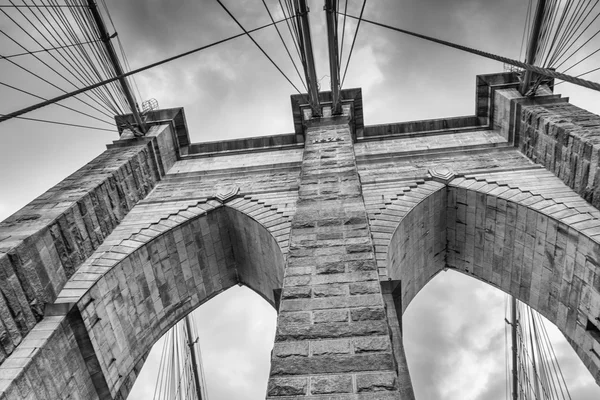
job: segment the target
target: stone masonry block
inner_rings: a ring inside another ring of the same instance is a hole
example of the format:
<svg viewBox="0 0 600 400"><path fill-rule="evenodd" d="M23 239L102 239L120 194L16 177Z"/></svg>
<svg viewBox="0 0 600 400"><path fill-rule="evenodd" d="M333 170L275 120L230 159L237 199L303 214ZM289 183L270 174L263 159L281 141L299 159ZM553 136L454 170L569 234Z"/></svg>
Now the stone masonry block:
<svg viewBox="0 0 600 400"><path fill-rule="evenodd" d="M348 354L351 352L350 341L347 339L342 339L338 340L311 341L311 355L314 356L330 355L337 354Z"/></svg>
<svg viewBox="0 0 600 400"><path fill-rule="evenodd" d="M384 373L372 374L363 374L357 375L356 379L357 385L357 390L359 393L366 392L393 391L397 390L397 376L393 373Z"/></svg>
<svg viewBox="0 0 600 400"><path fill-rule="evenodd" d="M311 394L328 394L349 393L353 392L352 375L333 375L331 376L315 377L311 377Z"/></svg>
<svg viewBox="0 0 600 400"><path fill-rule="evenodd" d="M267 394L269 396L293 396L304 395L307 393L308 383L308 378L271 378L268 385Z"/></svg>

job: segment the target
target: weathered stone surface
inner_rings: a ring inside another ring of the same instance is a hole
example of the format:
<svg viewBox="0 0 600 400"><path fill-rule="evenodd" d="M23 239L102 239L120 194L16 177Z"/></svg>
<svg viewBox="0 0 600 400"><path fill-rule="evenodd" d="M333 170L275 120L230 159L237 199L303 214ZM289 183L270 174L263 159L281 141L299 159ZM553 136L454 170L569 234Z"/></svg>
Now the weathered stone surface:
<svg viewBox="0 0 600 400"><path fill-rule="evenodd" d="M370 392L389 391L393 391L397 390L397 378L395 374L385 373L380 373L376 374L363 374L357 375L356 379L357 383L357 388L358 392Z"/></svg>
<svg viewBox="0 0 600 400"><path fill-rule="evenodd" d="M359 308L357 309L352 309L350 313L352 321L380 320L385 319L386 317L385 310L382 308Z"/></svg>
<svg viewBox="0 0 600 400"><path fill-rule="evenodd" d="M307 393L308 379L306 378L273 378L269 381L269 385L267 391L267 396L287 396L304 395Z"/></svg>
<svg viewBox="0 0 600 400"><path fill-rule="evenodd" d="M273 355L276 357L283 358L291 356L309 356L309 342L281 342L275 344L273 350Z"/></svg>
<svg viewBox="0 0 600 400"><path fill-rule="evenodd" d="M390 341L389 337L385 336L380 337L376 337L370 336L371 337L359 338L353 338L353 344L354 352L357 353L378 352L391 350Z"/></svg>
<svg viewBox="0 0 600 400"><path fill-rule="evenodd" d="M353 393L352 376L350 375L332 375L334 376L314 377L311 378L311 394L326 394L349 393Z"/></svg>
<svg viewBox="0 0 600 400"><path fill-rule="evenodd" d="M350 341L347 339L340 340L336 340L314 341L311 344L311 355L316 356L324 355L343 354L348 354L351 352Z"/></svg>
<svg viewBox="0 0 600 400"><path fill-rule="evenodd" d="M290 357L283 359L272 359L271 376L290 375L326 374L335 373L355 373L363 371L394 371L394 362L392 354L368 354L366 355L334 355L307 357Z"/></svg>

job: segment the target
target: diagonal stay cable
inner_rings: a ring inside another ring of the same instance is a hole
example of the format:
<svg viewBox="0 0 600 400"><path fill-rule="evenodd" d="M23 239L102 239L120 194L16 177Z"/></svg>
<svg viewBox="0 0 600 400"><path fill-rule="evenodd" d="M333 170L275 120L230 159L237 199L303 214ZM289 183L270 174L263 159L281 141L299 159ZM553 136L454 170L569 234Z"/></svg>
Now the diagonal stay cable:
<svg viewBox="0 0 600 400"><path fill-rule="evenodd" d="M349 65L353 51L357 36L359 30L363 15L367 0L363 0L363 3L360 14L358 18L357 28L356 29L346 64L345 69L341 83L340 87L343 87L345 80L346 75Z"/></svg>
<svg viewBox="0 0 600 400"><path fill-rule="evenodd" d="M341 38L340 53L339 58L340 62L342 60L344 43L345 32L346 26L347 14L348 4L349 0L346 0L344 8L343 20L342 25L342 33Z"/></svg>
<svg viewBox="0 0 600 400"><path fill-rule="evenodd" d="M283 76L294 88L299 94L302 94L298 88L294 84L280 68L266 52L256 41L250 34L233 15L226 7L221 0L216 0L219 4L244 32L268 59Z"/></svg>
<svg viewBox="0 0 600 400"><path fill-rule="evenodd" d="M87 37L86 39L96 41L91 46L85 47L75 47L75 53L71 52L74 58L79 63L87 65L86 73L90 78L92 84L105 78L100 76L96 67L89 57L89 52L94 48L100 44L100 40L92 37ZM58 27L59 26L62 33L66 38L66 40L72 43L82 43L72 26L65 14L61 8L55 8L48 13ZM119 114L116 109L112 104L106 94L105 88L98 88L93 91L99 99L101 99L108 107L112 109L115 114ZM34 2L37 7L39 5Z"/></svg>
<svg viewBox="0 0 600 400"><path fill-rule="evenodd" d="M572 41L570 46L566 48L557 56L556 60L557 64L562 58L566 56L566 58L559 63L559 64L554 67L558 69L583 47L598 34L598 32L594 35L582 45L580 45L577 49L573 51L567 56L568 51L570 50L581 37L598 18L600 14L597 14L579 34L576 38Z"/></svg>
<svg viewBox="0 0 600 400"><path fill-rule="evenodd" d="M229 37L176 55L136 69L120 75L109 78L94 84L53 98L48 100L2 116L0 116L0 122L15 118L26 113L66 99L99 87L109 84L118 80L150 69L155 67L184 57L215 46L232 40L246 35L246 33L240 33ZM258 31L273 25L272 22L248 31L250 33ZM289 17L276 21L277 24L286 21Z"/></svg>
<svg viewBox="0 0 600 400"><path fill-rule="evenodd" d="M41 48L45 47L26 29L17 21L1 8L0 11L2 13L30 38ZM36 59L75 88L79 87L71 80L41 59L37 55L33 55ZM76 78L77 77L70 68L66 67L54 54L48 53L62 68ZM46 36L43 35L37 27L36 24L29 20L19 8L17 8L18 12L23 15L25 19L43 38L47 40ZM29 51L27 49L13 38L3 32L2 33L25 51ZM85 95L100 106L104 106L95 98L86 93ZM80 79L77 80L84 84ZM12 4L12 0L8 0L10 1ZM93 108L91 105L87 104Z"/></svg>
<svg viewBox="0 0 600 400"><path fill-rule="evenodd" d="M88 37L100 37L100 33L97 26L93 21L93 17L89 8L81 8L71 12L78 24L82 32ZM116 75L116 71L113 64L109 58L105 45L92 47L92 53L96 59L97 63L104 72L104 77L110 77ZM116 108L120 110L120 114L124 114L126 110L131 110L124 95L122 86L115 81L111 85L104 87L109 96L113 99L113 103ZM99 81L105 78L99 77Z"/></svg>
<svg viewBox="0 0 600 400"><path fill-rule="evenodd" d="M89 117L94 119L112 126L113 123L96 117L76 109L58 103L55 104L61 107ZM0 85L7 87L14 90L31 96L43 100L48 100L45 98L30 92L0 81Z"/></svg>
<svg viewBox="0 0 600 400"><path fill-rule="evenodd" d="M600 29L599 29L582 44L572 51L569 56L558 65L555 67L558 68L561 66L568 60L576 54L599 34L600 34ZM600 14L596 16L592 22L593 22L597 19ZM589 29L589 24L587 28L586 26L586 31L588 27Z"/></svg>
<svg viewBox="0 0 600 400"><path fill-rule="evenodd" d="M575 16L571 18L567 29L563 35L555 50L550 64L553 65L557 62L558 56L566 47L570 47L570 44L574 43L572 40L585 21L591 14L591 9L587 9L591 4L591 0L587 0L587 4L585 1L578 3L578 5ZM593 7L596 5L592 5L592 9ZM597 4L598 0L596 0Z"/></svg>
<svg viewBox="0 0 600 400"><path fill-rule="evenodd" d="M308 89L306 85L294 60L287 46L279 29L277 25L274 25L274 26L283 45L299 77L301 82L306 90L308 91ZM265 0L261 0L269 16L272 23L276 23L267 5Z"/></svg>
<svg viewBox="0 0 600 400"><path fill-rule="evenodd" d="M555 78L597 91L600 91L600 83L578 78L584 74L574 77L545 68L539 67L505 57L464 46L454 43L409 31L366 19L361 19L365 22L395 31L453 48L483 57L508 64L546 76ZM357 19L359 18L348 14L350 18ZM584 73L587 74L595 71L595 70ZM3 120L0 117L0 122Z"/></svg>
<svg viewBox="0 0 600 400"><path fill-rule="evenodd" d="M67 36L64 29L55 19L53 24L48 17L49 16L54 17L51 8L49 12L41 12L38 4L33 1L29 10L41 27L45 30L52 40L60 45L65 46L68 44L68 34ZM73 75L76 75L72 72L76 72L79 77L80 84L87 85L94 83L94 79L92 79L87 68L83 64L71 47L65 47L66 51L56 53L69 65ZM46 40L50 43L52 42L43 34ZM40 33L41 33L39 29L35 29ZM38 10L37 14L34 10Z"/></svg>
<svg viewBox="0 0 600 400"><path fill-rule="evenodd" d="M96 40L92 40L94 41L88 41L80 43L75 43L67 45L62 46L58 46L50 48L45 48L38 50L34 51L30 51L19 53L9 55L5 56L0 56L0 60L4 59L8 59L22 56L35 54L44 52L55 51L67 48L67 47L71 47L94 43L98 41Z"/></svg>
<svg viewBox="0 0 600 400"><path fill-rule="evenodd" d="M7 61L16 66L35 76L39 79L60 90L64 93L67 93L67 91L56 85L52 83L48 80L34 73L10 59L7 59ZM96 110L102 114L111 118L110 114L109 114L101 110L87 102L81 99L75 98L80 102ZM6 33L0 28L0 34L5 36L16 44L24 50L29 51L28 49L23 46ZM52 70L55 71L54 69L34 54L31 55L43 64L47 66ZM105 104L101 106L105 108ZM56 73L59 75L61 73ZM86 96L90 97L89 95Z"/></svg>
<svg viewBox="0 0 600 400"><path fill-rule="evenodd" d="M6 61L41 80L51 86L65 93L69 93L57 85L56 85L45 78L26 68L10 59L7 59ZM104 112L91 105L85 101L77 97L74 98L82 103L96 110L107 117L112 118L110 114ZM1 29L0 33L4 33Z"/></svg>
<svg viewBox="0 0 600 400"><path fill-rule="evenodd" d="M70 123L63 122L59 121L55 121L36 118L25 117L19 116L21 117L15 117L18 119L30 121L41 122L50 124L54 124L58 125L75 127L88 129L105 131L110 132L116 133L119 132L115 129L109 129L90 126Z"/></svg>

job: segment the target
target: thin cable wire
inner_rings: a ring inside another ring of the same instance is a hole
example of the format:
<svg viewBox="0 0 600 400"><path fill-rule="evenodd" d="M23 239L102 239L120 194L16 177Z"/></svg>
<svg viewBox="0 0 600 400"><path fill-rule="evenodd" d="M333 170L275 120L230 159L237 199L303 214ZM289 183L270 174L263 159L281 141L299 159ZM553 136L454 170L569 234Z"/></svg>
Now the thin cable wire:
<svg viewBox="0 0 600 400"><path fill-rule="evenodd" d="M529 0L528 5L527 11L525 19L525 24L524 24L522 37L521 46L519 53L519 58L522 59L524 58L523 51L524 46L526 37L529 38L529 34L527 33L529 30L530 24L530 20L532 5L532 0Z"/></svg>
<svg viewBox="0 0 600 400"><path fill-rule="evenodd" d="M574 77L545 68L539 67L505 57L482 51L439 39L394 27L377 22L371 21L363 18L362 21L369 23L419 38L463 51L500 62L508 64L546 76L563 80L584 87L598 91L600 91L600 83ZM347 15L352 18L358 19L358 17ZM0 117L0 122L3 120Z"/></svg>
<svg viewBox="0 0 600 400"><path fill-rule="evenodd" d="M345 2L342 27L342 32L340 48L340 53L339 58L340 62L342 60L344 43L347 14L348 4L349 0L346 0Z"/></svg>
<svg viewBox="0 0 600 400"><path fill-rule="evenodd" d="M298 55L301 60L302 58L298 44L297 37L294 31L293 32L293 27L289 19L286 19L286 24L291 37ZM288 14L289 10L289 8L287 13L286 11L287 7L287 3L285 8L281 1L282 0L278 0L284 18L291 18L293 14Z"/></svg>
<svg viewBox="0 0 600 400"><path fill-rule="evenodd" d="M246 35L246 33L241 33L229 37L176 55L136 69L118 76L110 78L92 85L64 94L48 100L25 108L5 115L0 118L0 122L8 120L32 111L77 95L82 93L113 82L121 78L133 75L181 58L218 45ZM273 24L271 23L250 30L249 33L255 32L265 28L269 27ZM286 21L283 19L276 22L279 23Z"/></svg>
<svg viewBox="0 0 600 400"><path fill-rule="evenodd" d="M302 84L306 90L307 91L309 90L308 89L292 56L279 29L276 24L274 26L281 41L289 58L299 77ZM276 23L267 5L265 0L261 0L267 12L272 23Z"/></svg>
<svg viewBox="0 0 600 400"><path fill-rule="evenodd" d="M45 82L58 89L64 93L68 93L67 91L60 87L52 83L48 80L35 73L32 72L28 69L9 59L7 61L16 66L20 68L41 80ZM102 111L96 107L81 99L77 98L77 100L101 113L110 118L112 116ZM29 51L28 49L23 46L18 42L2 30L0 28L0 34L2 34L12 41L24 50ZM33 57L52 70L62 77L62 75L49 65L34 54L32 54ZM91 97L87 94L84 94L89 97L96 102L98 101ZM106 109L106 105L100 104L100 106ZM4 12L1 9L0 12ZM109 112L111 111L107 109Z"/></svg>
<svg viewBox="0 0 600 400"><path fill-rule="evenodd" d="M0 56L0 60L4 59L8 59L18 57L46 52L60 50L69 47L79 46L80 44L69 44L71 45L60 46L49 48L45 48L40 50L23 52L21 53L13 54L6 56ZM96 42L94 41L90 42L83 42L82 44L88 44Z"/></svg>
<svg viewBox="0 0 600 400"><path fill-rule="evenodd" d="M63 46L67 44L67 42L64 38L69 38L64 28L56 19L53 12L44 13L40 12L40 14L46 23L43 22L30 6L29 10L34 16L40 24L56 42L62 44ZM88 68L85 67L79 57L75 56L74 49L67 48L66 53L58 52L65 61L72 67L71 72L74 76L77 71L80 79L79 79L83 84L88 85L96 81L91 76ZM97 96L102 102L103 99L103 95L102 91L98 91ZM49 13L55 23L53 24L46 15ZM55 33L51 32L48 26L50 26ZM62 30L59 34L57 27ZM34 1L33 6L38 6ZM67 60L66 54L69 56Z"/></svg>
<svg viewBox="0 0 600 400"><path fill-rule="evenodd" d="M51 82L37 74L26 68L17 63L10 59L6 60L15 66L32 75L53 87L67 94L68 92ZM67 97L73 97L80 102L96 110L107 117L112 118L110 114L104 112L91 105L85 101L79 98L75 94ZM1 34L5 34L1 29L0 32Z"/></svg>
<svg viewBox="0 0 600 400"><path fill-rule="evenodd" d="M9 19L40 47L45 47L34 37L26 29L7 13L2 9L0 9L1 12ZM75 88L79 88L79 86L71 81L71 80L41 59L36 55L31 55ZM86 84L75 76L69 67L66 66L55 56L51 53L48 53L61 67L67 71L83 84ZM34 23L29 20L19 8L16 8L19 12L34 28L43 37L47 40L45 36L37 27ZM84 95L101 106L104 106L98 100L86 93ZM29 51L25 47L9 36L12 41L21 47L26 51ZM10 1L12 4L12 0L8 0Z"/></svg>
<svg viewBox="0 0 600 400"><path fill-rule="evenodd" d="M96 130L112 132L119 132L115 129L110 129L95 127L84 125L69 123L62 122L58 121L54 121L36 118L25 117L19 116L21 117L15 117L19 119L31 121L40 122L51 124L55 124L59 125L66 126Z"/></svg>
<svg viewBox="0 0 600 400"><path fill-rule="evenodd" d="M360 26L365 8L367 0L363 0L363 3L360 14L358 18L358 21L356 29L346 64L345 69L341 83L340 87L343 87L345 80L346 75L349 65L353 51L355 43Z"/></svg>
<svg viewBox="0 0 600 400"><path fill-rule="evenodd" d="M250 34L233 15L226 7L221 0L216 0L219 4L234 21L244 32L275 67L281 74L293 87L299 94L302 94L296 86L287 76L273 60L266 52Z"/></svg>
<svg viewBox="0 0 600 400"><path fill-rule="evenodd" d="M80 114L94 119L112 126L113 123L96 117L79 110L63 105L59 103L54 103L58 106ZM0 85L4 86L9 88L42 100L48 100L45 98L25 90L16 87L11 85L4 82L0 82Z"/></svg>
<svg viewBox="0 0 600 400"><path fill-rule="evenodd" d="M82 7L84 6L80 6L60 5L56 5L44 4L43 7L48 8L65 8L78 7ZM0 8L23 8L27 6L21 5L0 5Z"/></svg>
<svg viewBox="0 0 600 400"><path fill-rule="evenodd" d="M108 51L105 45L95 49L95 57L100 60L99 64L103 70L106 77L111 77L117 75L115 66L109 56ZM84 27L82 30L85 32L93 32L94 37L100 38L101 36L99 29L89 8L78 10L81 15L80 18ZM118 104L119 111L123 113L123 110L132 111L130 106L125 97L123 87L118 82L114 82L111 84L112 90L111 96L116 99L115 103Z"/></svg>
<svg viewBox="0 0 600 400"><path fill-rule="evenodd" d="M579 46L576 50L572 51L570 55L565 58L560 64L556 65L556 68L559 68L581 49L583 47L593 39L598 33L598 32L582 45ZM589 28L600 16L599 12L588 24L580 33L574 41L573 39L573 44L577 42L581 37ZM570 49L574 46L572 45L563 50L558 56L556 60L557 64L561 59L561 58L565 57L569 49Z"/></svg>

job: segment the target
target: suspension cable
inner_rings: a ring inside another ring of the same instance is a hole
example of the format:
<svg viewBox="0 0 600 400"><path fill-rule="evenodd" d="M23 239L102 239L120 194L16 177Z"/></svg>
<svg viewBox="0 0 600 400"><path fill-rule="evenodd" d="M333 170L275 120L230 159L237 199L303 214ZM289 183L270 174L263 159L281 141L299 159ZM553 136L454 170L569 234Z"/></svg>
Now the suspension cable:
<svg viewBox="0 0 600 400"><path fill-rule="evenodd" d="M38 50L25 52L3 56L0 55L0 60L4 59L8 59L22 56L35 54L45 52L55 51L63 49L70 47L78 46L98 42L98 40L94 40L90 41L82 42L81 44L77 43L61 46L57 46L50 48L45 48Z"/></svg>
<svg viewBox="0 0 600 400"><path fill-rule="evenodd" d="M58 121L54 121L36 118L25 117L19 116L21 117L15 117L18 119L30 121L61 125L66 126L82 128L96 130L111 132L119 132L115 129L109 129L90 126L70 123L67 123Z"/></svg>
<svg viewBox="0 0 600 400"><path fill-rule="evenodd" d="M115 76L89 86L52 98L48 100L25 108L11 113L0 116L0 122L5 121L46 106L66 99L82 93L105 85L116 81L121 78L130 76L181 58L232 40L246 35L246 33L240 33L229 37L179 54L133 70L118 76ZM274 24L270 23L247 31L250 33L272 26ZM278 24L293 17L289 17L275 22Z"/></svg>
<svg viewBox="0 0 600 400"><path fill-rule="evenodd" d="M244 34L248 36L252 41L267 58L283 76L293 87L299 94L302 94L296 86L287 76L273 60L266 52L250 34L241 24L235 17L226 7L221 0L216 0L219 4L234 21L244 32Z"/></svg>
<svg viewBox="0 0 600 400"><path fill-rule="evenodd" d="M80 114L94 119L112 126L113 123L96 117L79 110L72 108L68 106L56 103L58 106L75 112ZM42 100L47 100L45 98L25 90L0 81L0 85L7 87L14 90Z"/></svg>
<svg viewBox="0 0 600 400"><path fill-rule="evenodd" d="M546 76L555 78L597 91L600 91L600 83L582 79L561 73L545 68L539 67L505 57L478 50L443 40L424 35L372 21L363 18L362 21L419 38L463 51L508 64ZM360 18L350 15L347 16L358 20Z"/></svg>
<svg viewBox="0 0 600 400"><path fill-rule="evenodd" d="M299 77L301 82L306 90L308 91L308 88L303 80L299 70L289 50L277 25L274 25L275 28L280 39L290 60L296 71ZM261 0L269 16L272 23L276 23L267 5L265 0Z"/></svg>
<svg viewBox="0 0 600 400"><path fill-rule="evenodd" d="M343 87L345 80L346 75L353 51L355 43L362 19L366 4L367 0L363 0L363 3L360 14L358 18L357 28L356 29L346 64L345 69L341 83L340 87Z"/></svg>

